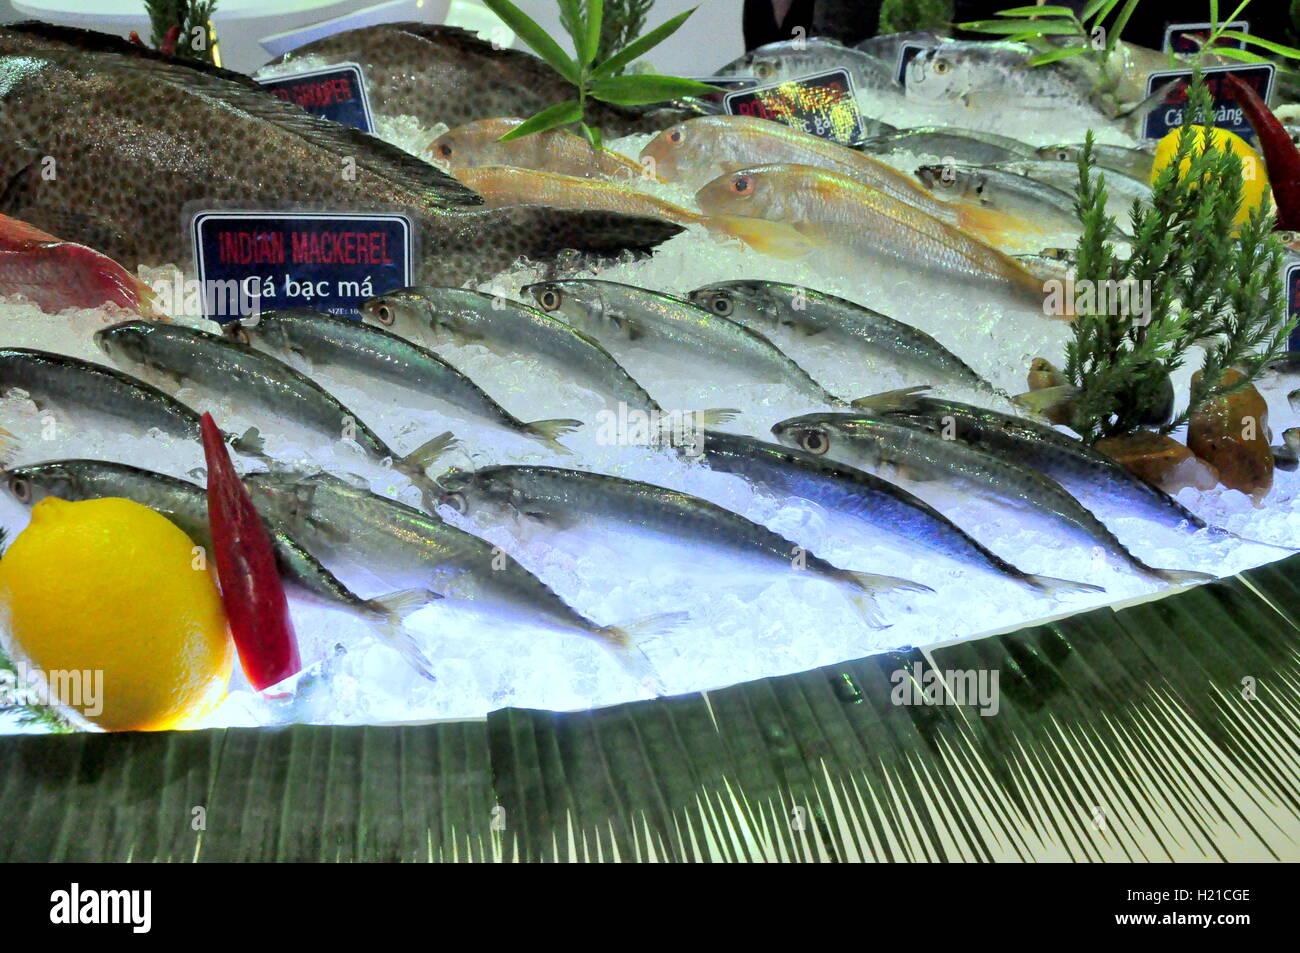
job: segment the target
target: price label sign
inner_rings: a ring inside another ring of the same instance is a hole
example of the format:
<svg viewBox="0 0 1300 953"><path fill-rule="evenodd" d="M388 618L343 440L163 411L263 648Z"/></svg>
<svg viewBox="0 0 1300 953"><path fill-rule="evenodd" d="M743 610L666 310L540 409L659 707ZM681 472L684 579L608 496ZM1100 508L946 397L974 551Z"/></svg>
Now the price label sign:
<svg viewBox="0 0 1300 953"><path fill-rule="evenodd" d="M359 305L369 298L413 284L415 255L413 223L405 215L393 214L214 210L197 212L191 220L195 267L203 297L202 310L207 319L223 323L274 309L308 308L359 318Z"/></svg>
<svg viewBox="0 0 1300 953"><path fill-rule="evenodd" d="M1174 23L1167 26L1164 38L1163 51L1180 54L1195 54L1201 50L1214 28L1213 23ZM1242 33L1249 33L1249 21L1234 21L1225 25L1226 29ZM1243 41L1232 38L1220 38L1214 46L1225 47L1244 48Z"/></svg>
<svg viewBox="0 0 1300 953"><path fill-rule="evenodd" d="M704 94L694 97L703 101L721 105L726 93L751 89L759 85L759 79L751 77L696 77L695 81L707 84L716 87L717 93Z"/></svg>
<svg viewBox="0 0 1300 953"><path fill-rule="evenodd" d="M1288 317L1294 320L1300 313L1300 261L1294 261L1285 268L1283 281ZM1300 326L1292 330L1288 343L1288 351L1300 351Z"/></svg>
<svg viewBox="0 0 1300 953"><path fill-rule="evenodd" d="M276 96L298 105L308 112L326 119L357 128L368 133L373 132L374 127L363 74L360 65L353 63L344 63L321 69L302 72L258 82L260 85Z"/></svg>
<svg viewBox="0 0 1300 953"><path fill-rule="evenodd" d="M1213 125L1235 133L1252 142L1255 133L1223 79L1227 74L1232 73L1255 90L1264 102L1268 103L1277 69L1272 63L1244 64L1211 68L1201 71L1212 98ZM1157 140L1182 124L1187 98L1187 88L1192 76L1191 69L1152 72L1147 78L1146 93L1148 97L1172 82L1162 101L1147 114L1143 124L1143 137L1150 140Z"/></svg>
<svg viewBox="0 0 1300 953"><path fill-rule="evenodd" d="M898 59L896 65L896 80L901 86L906 86L906 75L908 64L921 52L931 47L922 44L909 42L904 44L900 47Z"/></svg>
<svg viewBox="0 0 1300 953"><path fill-rule="evenodd" d="M824 73L784 82L725 94L724 109L728 114L755 117L780 122L846 145L856 145L865 139L865 132L851 77L847 70L835 69Z"/></svg>

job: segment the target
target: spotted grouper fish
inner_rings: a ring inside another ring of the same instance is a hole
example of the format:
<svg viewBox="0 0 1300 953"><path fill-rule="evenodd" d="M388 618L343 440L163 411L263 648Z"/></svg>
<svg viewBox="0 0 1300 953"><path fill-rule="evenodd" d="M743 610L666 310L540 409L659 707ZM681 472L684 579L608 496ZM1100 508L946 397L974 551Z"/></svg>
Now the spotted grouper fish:
<svg viewBox="0 0 1300 953"><path fill-rule="evenodd" d="M356 62L364 72L372 108L384 116L411 115L428 127L441 123L453 127L478 119L531 115L573 98L574 87L542 60L524 51L497 48L470 32L450 26L411 22L379 24L338 33L295 49L267 66L272 70L280 63L309 57L326 64ZM626 106L591 101L588 105L588 119L610 136L654 132L690 115L680 109Z"/></svg>
<svg viewBox="0 0 1300 953"><path fill-rule="evenodd" d="M486 209L478 195L423 161L372 136L315 117L267 93L241 74L172 59L111 36L39 23L0 28L0 168L7 184L0 199L0 211L65 239L95 248L129 269L190 260L183 214L197 205L246 207L293 206L368 211L406 212L421 233L421 278L431 282L459 284L498 273L521 257L548 262L568 248L599 257L649 249L680 229L662 220L612 212L520 207Z"/></svg>

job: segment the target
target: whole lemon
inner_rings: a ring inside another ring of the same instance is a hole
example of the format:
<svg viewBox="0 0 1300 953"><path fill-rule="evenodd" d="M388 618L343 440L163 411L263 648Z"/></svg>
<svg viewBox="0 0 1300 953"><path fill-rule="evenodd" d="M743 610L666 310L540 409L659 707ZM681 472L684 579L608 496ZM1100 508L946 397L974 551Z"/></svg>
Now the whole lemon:
<svg viewBox="0 0 1300 953"><path fill-rule="evenodd" d="M157 730L181 726L209 712L225 694L232 666L233 652L220 597L212 577L188 536L164 516L131 500L112 498L70 502L50 497L35 504L30 523L0 558L0 613L19 652L51 678L51 692L95 723L109 730Z"/></svg>
<svg viewBox="0 0 1300 953"><path fill-rule="evenodd" d="M1193 126L1188 128L1193 140L1193 155L1202 148L1207 130L1211 141L1216 147L1229 149L1240 157L1242 165L1242 199L1233 223L1239 225L1246 221L1254 210L1271 195L1265 164L1257 152L1241 137L1227 130L1214 127ZM1179 127L1166 134L1157 145L1151 173L1151 182L1153 185L1161 172L1171 164L1178 149L1183 129ZM1179 177L1188 174L1191 161L1190 157L1183 160L1179 168Z"/></svg>

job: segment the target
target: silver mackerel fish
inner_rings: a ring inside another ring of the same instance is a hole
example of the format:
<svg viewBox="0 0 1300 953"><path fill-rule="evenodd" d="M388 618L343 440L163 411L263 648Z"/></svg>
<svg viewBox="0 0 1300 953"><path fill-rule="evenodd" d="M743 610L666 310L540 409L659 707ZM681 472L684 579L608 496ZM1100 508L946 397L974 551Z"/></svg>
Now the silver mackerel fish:
<svg viewBox="0 0 1300 953"><path fill-rule="evenodd" d="M331 475L275 472L254 475L245 480L259 508L265 507L324 559L345 558L362 561L375 573L397 572L407 579L412 575L450 601L466 603L551 630L582 635L607 648L631 674L654 685L658 680L636 641L677 626L687 619L686 613L665 613L603 627L574 608L533 573L488 541L405 504L372 493Z"/></svg>
<svg viewBox="0 0 1300 953"><path fill-rule="evenodd" d="M448 432L432 439L404 458L399 455L354 413L308 377L271 356L239 342L192 328L131 320L95 332L96 344L114 360L147 368L212 391L227 394L335 441L347 433L367 456L378 462L389 461L420 489L429 505L437 492L423 469L455 442Z"/></svg>
<svg viewBox="0 0 1300 953"><path fill-rule="evenodd" d="M852 518L876 530L894 534L957 562L1012 579L1031 590L1051 594L1104 591L1096 585L1027 573L987 549L932 506L906 490L873 475L822 456L741 435L706 430L699 460L712 469L739 475L759 488L781 496L801 498Z"/></svg>
<svg viewBox="0 0 1300 953"><path fill-rule="evenodd" d="M537 440L560 453L570 453L557 438L583 425L577 419L559 419L524 422L510 413L467 376L432 351L384 329L336 315L305 309L291 309L262 313L255 322L243 322L245 335L276 350L298 354L315 364L335 364L357 373L420 391L453 404L472 415L519 434Z"/></svg>
<svg viewBox="0 0 1300 953"><path fill-rule="evenodd" d="M865 306L819 291L798 285L755 279L743 279L713 283L690 292L686 297L704 310L752 328L788 327L808 337L823 335L837 343L844 342L873 360L881 360L898 370L923 376L927 385L951 384L996 393L992 385L929 334Z"/></svg>
<svg viewBox="0 0 1300 953"><path fill-rule="evenodd" d="M880 475L890 474L973 492L1009 505L1020 505L1093 542L1150 578L1177 584L1213 580L1213 575L1196 571L1153 568L1132 553L1098 518L1053 480L1032 469L975 448L963 442L873 415L837 414L810 414L778 422L771 430L781 443L816 454L828 454L835 459Z"/></svg>
<svg viewBox="0 0 1300 953"><path fill-rule="evenodd" d="M747 371L764 380L784 383L801 394L832 406L847 407L851 403L830 393L805 370L758 331L702 308L684 299L630 285L598 279L575 279L537 283L524 288L547 313L560 313L575 326L610 347L616 342L632 342L672 353L714 359Z"/></svg>
<svg viewBox="0 0 1300 953"><path fill-rule="evenodd" d="M563 524L613 519L665 537L748 557L795 572L795 553L803 562L803 570L838 587L871 627L881 627L873 595L894 590L932 591L928 586L898 578L841 569L761 525L709 501L670 488L597 473L552 467L507 465L465 472L453 471L438 477L448 500L462 512L481 510L514 513Z"/></svg>

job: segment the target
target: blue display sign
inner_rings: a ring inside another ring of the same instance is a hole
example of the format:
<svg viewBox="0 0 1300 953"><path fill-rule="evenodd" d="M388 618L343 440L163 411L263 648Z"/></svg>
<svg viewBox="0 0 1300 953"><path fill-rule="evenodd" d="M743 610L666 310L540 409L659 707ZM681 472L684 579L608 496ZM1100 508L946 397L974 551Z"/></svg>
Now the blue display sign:
<svg viewBox="0 0 1300 953"><path fill-rule="evenodd" d="M856 145L865 139L862 117L858 107L852 80L847 70L835 69L824 73L784 82L725 94L724 109L731 115L751 116L781 122L812 134L848 145Z"/></svg>
<svg viewBox="0 0 1300 953"><path fill-rule="evenodd" d="M414 230L410 219L402 214L215 210L196 213L192 220L192 241L205 318L223 323L274 309L304 307L359 318L359 304L372 297L413 284Z"/></svg>
<svg viewBox="0 0 1300 953"><path fill-rule="evenodd" d="M1264 102L1268 103L1277 69L1272 63L1244 64L1204 69L1201 73L1213 99L1214 120L1213 125L1235 133L1248 141L1253 141L1254 133L1241 108L1223 81L1224 75L1231 73L1253 88ZM1192 70L1170 70L1150 73L1147 80L1146 96L1151 96L1159 89L1172 81L1178 81L1167 92L1162 102L1149 112L1143 124L1143 138L1157 140L1182 124L1187 95L1187 87L1192 75Z"/></svg>
<svg viewBox="0 0 1300 953"><path fill-rule="evenodd" d="M259 84L274 95L298 105L309 113L371 133L374 128L363 74L360 65L353 63L343 63L320 69L259 81Z"/></svg>

